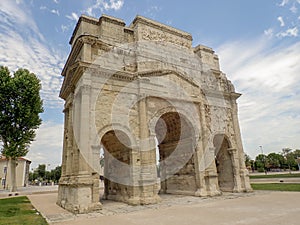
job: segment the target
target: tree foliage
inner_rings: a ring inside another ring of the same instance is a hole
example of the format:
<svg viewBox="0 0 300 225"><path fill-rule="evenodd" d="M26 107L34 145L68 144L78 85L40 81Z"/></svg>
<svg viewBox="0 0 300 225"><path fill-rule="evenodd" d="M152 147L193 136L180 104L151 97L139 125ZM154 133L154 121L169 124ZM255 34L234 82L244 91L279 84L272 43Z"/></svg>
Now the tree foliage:
<svg viewBox="0 0 300 225"><path fill-rule="evenodd" d="M300 151L299 149L293 150L289 148L283 148L281 152L279 153L274 153L274 152L267 154L269 155L260 154L256 157L254 162L255 168L253 169L256 169L261 172L265 171L266 170L278 169L283 170L289 169L290 170L300 170L300 163L298 168L298 161L300 157ZM251 159L249 162L249 156L245 155L245 163L246 165L250 163Z"/></svg>
<svg viewBox="0 0 300 225"><path fill-rule="evenodd" d="M29 179L31 182L37 180L41 182L48 182L52 181L56 183L58 183L59 180L61 176L61 166L58 166L54 169L50 171L46 171L46 165L44 164L40 164L34 171L29 173Z"/></svg>
<svg viewBox="0 0 300 225"><path fill-rule="evenodd" d="M260 155L256 156L255 161L256 167L259 169L264 169L266 165L266 161L267 159L266 155L262 154L258 154Z"/></svg>
<svg viewBox="0 0 300 225"><path fill-rule="evenodd" d="M283 166L285 162L284 158L281 154L275 153L271 153L267 155L267 166L265 167L270 168L279 168Z"/></svg>
<svg viewBox="0 0 300 225"><path fill-rule="evenodd" d="M0 66L0 138L2 142L2 154L9 158L15 159L26 155L28 151L30 143L35 139L35 131L41 123L41 119L38 115L43 112L42 101L40 97L40 92L41 86L40 81L35 74L31 73L25 69L18 69L12 76L7 67Z"/></svg>
<svg viewBox="0 0 300 225"><path fill-rule="evenodd" d="M252 162L250 161L252 161L250 156L248 154L244 154L245 162L246 167L251 167L252 166Z"/></svg>

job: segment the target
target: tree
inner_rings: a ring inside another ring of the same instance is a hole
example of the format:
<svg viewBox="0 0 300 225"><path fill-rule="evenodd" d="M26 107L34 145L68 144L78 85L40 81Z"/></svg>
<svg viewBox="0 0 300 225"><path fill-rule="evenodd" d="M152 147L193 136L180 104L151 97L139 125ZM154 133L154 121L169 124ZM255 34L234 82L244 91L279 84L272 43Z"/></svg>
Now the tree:
<svg viewBox="0 0 300 225"><path fill-rule="evenodd" d="M293 154L295 158L300 158L300 150L298 149L297 149L293 151Z"/></svg>
<svg viewBox="0 0 300 225"><path fill-rule="evenodd" d="M266 155L262 154L258 154L260 155L256 156L255 161L256 167L259 172L263 172L265 171L266 163L267 158Z"/></svg>
<svg viewBox="0 0 300 225"><path fill-rule="evenodd" d="M254 160L252 160L250 156L248 154L244 154L246 168L248 169L252 169L250 170L254 171Z"/></svg>
<svg viewBox="0 0 300 225"><path fill-rule="evenodd" d="M57 166L54 170L51 170L51 178L53 182L58 183L59 180L61 176L61 166Z"/></svg>
<svg viewBox="0 0 300 225"><path fill-rule="evenodd" d="M245 154L244 153L245 163L246 167L251 167L251 157L249 155Z"/></svg>
<svg viewBox="0 0 300 225"><path fill-rule="evenodd" d="M37 169L36 169L38 176L38 178L43 179L41 180L45 179L46 171L46 165L44 164L39 164Z"/></svg>
<svg viewBox="0 0 300 225"><path fill-rule="evenodd" d="M284 157L282 155L275 153L271 153L267 155L267 164L268 168L281 168L281 167L284 163Z"/></svg>
<svg viewBox="0 0 300 225"><path fill-rule="evenodd" d="M282 154L286 161L287 166L288 165L289 171L291 174L291 164L293 163L294 159L294 158L291 154L292 149L290 148L283 148L282 150Z"/></svg>
<svg viewBox="0 0 300 225"><path fill-rule="evenodd" d="M42 101L40 95L41 86L40 81L35 74L31 73L25 69L18 69L12 76L7 67L0 66L0 139L3 144L1 151L3 155L9 159L11 179L11 191L16 191L16 173L17 159L20 157L24 157L28 153L30 144L34 139L36 134L35 133L36 129L38 128L42 121L39 114L43 112Z"/></svg>

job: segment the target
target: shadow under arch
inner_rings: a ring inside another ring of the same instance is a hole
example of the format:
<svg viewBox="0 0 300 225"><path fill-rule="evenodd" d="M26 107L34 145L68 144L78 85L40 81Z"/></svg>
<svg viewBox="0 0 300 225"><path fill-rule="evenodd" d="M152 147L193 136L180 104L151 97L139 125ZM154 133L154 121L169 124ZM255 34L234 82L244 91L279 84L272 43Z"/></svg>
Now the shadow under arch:
<svg viewBox="0 0 300 225"><path fill-rule="evenodd" d="M197 189L196 184L194 154L198 139L196 138L194 126L184 115L175 111L169 111L161 115L157 121L155 127L155 132L158 144L159 165L158 163L160 182L161 186L160 193L177 194L183 194L194 195Z"/></svg>
<svg viewBox="0 0 300 225"><path fill-rule="evenodd" d="M131 171L132 157L131 141L127 134L122 131L118 130L109 130L102 136L101 141L104 151L104 194L103 199L109 200L120 201L130 203L130 199L133 191Z"/></svg>
<svg viewBox="0 0 300 225"><path fill-rule="evenodd" d="M218 184L221 191L226 192L233 192L235 183L234 182L234 174L232 156L230 152L232 148L231 142L230 142L228 137L224 134L216 134L213 139L213 143L215 148L215 161L218 177Z"/></svg>

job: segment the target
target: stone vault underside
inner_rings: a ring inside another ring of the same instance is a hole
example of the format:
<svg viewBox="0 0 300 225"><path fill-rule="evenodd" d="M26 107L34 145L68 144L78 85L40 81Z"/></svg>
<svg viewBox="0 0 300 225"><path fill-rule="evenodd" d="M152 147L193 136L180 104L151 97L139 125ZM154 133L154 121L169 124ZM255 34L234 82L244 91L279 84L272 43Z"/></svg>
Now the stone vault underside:
<svg viewBox="0 0 300 225"><path fill-rule="evenodd" d="M101 198L124 202L134 205L156 203L160 201L159 193L191 195L200 197L218 195L225 191L234 192L250 191L249 177L244 163L244 156L237 114L237 105L236 101L240 94L236 93L233 86L224 73L220 71L218 58L212 49L201 45L192 48L192 38L190 34L139 16L127 27L122 20L104 15L99 19L84 16L80 17L70 41L72 49L62 73L64 80L59 96L65 100L64 112L65 116L63 153L62 160L62 176L60 180L57 204L75 213L84 213L101 209L99 177L104 176L104 194ZM100 165L100 154L102 148L104 155L104 171Z"/></svg>

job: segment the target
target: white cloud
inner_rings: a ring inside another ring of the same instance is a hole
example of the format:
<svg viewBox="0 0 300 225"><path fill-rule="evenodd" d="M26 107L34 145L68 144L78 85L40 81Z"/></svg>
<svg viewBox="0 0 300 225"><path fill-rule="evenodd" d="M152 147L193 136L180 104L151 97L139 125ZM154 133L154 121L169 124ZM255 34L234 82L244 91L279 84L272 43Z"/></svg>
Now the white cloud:
<svg viewBox="0 0 300 225"><path fill-rule="evenodd" d="M280 6L284 6L289 3L289 0L282 0L281 4L278 5Z"/></svg>
<svg viewBox="0 0 300 225"><path fill-rule="evenodd" d="M281 6L280 12L281 16L277 17L280 26L272 27L272 28L274 32L273 33L277 35L275 36L279 38L290 37L297 37L300 23L299 25L298 5L299 3L300 5L300 0L293 0L287 1L283 0L278 6Z"/></svg>
<svg viewBox="0 0 300 225"><path fill-rule="evenodd" d="M29 10L26 7L26 5L22 4L22 1L14 2L16 1L6 0L1 0L0 3L0 12L1 20L4 21L7 19L13 23L17 23L20 24L20 23L26 26L30 26L31 28L34 32L38 32L38 29L36 24L32 18L29 14Z"/></svg>
<svg viewBox="0 0 300 225"><path fill-rule="evenodd" d="M293 13L297 13L298 10L297 7L296 8L294 4L290 9L291 12Z"/></svg>
<svg viewBox="0 0 300 225"><path fill-rule="evenodd" d="M299 73L300 75L300 42L286 47L278 47L272 48L268 39L257 40L229 43L221 46L217 52L220 57L222 69L234 83L237 91L243 94L239 101L239 115L244 144L245 151L253 157L258 154L258 146L263 144L265 152L279 152L283 147L300 148L300 142L299 138L300 132L300 94L299 90L300 80Z"/></svg>
<svg viewBox="0 0 300 225"><path fill-rule="evenodd" d="M110 0L110 4L108 3L106 4L106 8L104 9L108 10L111 9L116 10L120 10L122 7L124 3L124 1L122 0Z"/></svg>
<svg viewBox="0 0 300 225"><path fill-rule="evenodd" d="M270 28L266 30L265 29L264 33L266 36L271 37L273 36L274 32L272 28Z"/></svg>
<svg viewBox="0 0 300 225"><path fill-rule="evenodd" d="M57 0L53 0L54 3L58 4L60 2Z"/></svg>
<svg viewBox="0 0 300 225"><path fill-rule="evenodd" d="M27 158L32 161L31 168L36 168L40 164L50 164L51 168L55 168L57 166L61 164L62 150L63 128L63 124L58 124L51 122L44 122L37 131L36 139L31 145L30 150L26 157Z"/></svg>
<svg viewBox="0 0 300 225"><path fill-rule="evenodd" d="M285 26L285 24L283 19L280 15L277 19L280 23L280 26L283 27Z"/></svg>
<svg viewBox="0 0 300 225"><path fill-rule="evenodd" d="M288 29L286 31L278 33L277 36L280 37L297 37L298 35L298 28L296 27Z"/></svg>
<svg viewBox="0 0 300 225"><path fill-rule="evenodd" d="M40 6L40 10L45 10L49 12L58 16L60 15L59 12L59 10L55 9L50 10L50 9L45 6Z"/></svg>
<svg viewBox="0 0 300 225"><path fill-rule="evenodd" d="M61 107L63 101L58 98L62 78L60 75L63 64L63 56L48 48L36 25L30 15L31 15L29 10L26 14L22 14L20 7L24 7L23 5L11 4L14 1L8 1L8 5L2 8L0 7L0 14L4 16L5 19L0 23L0 47L1 51L0 58L0 64L8 67L12 72L20 68L26 68L37 75L41 79L42 85L42 97L44 100L44 104L48 107ZM22 20L18 20L16 19L22 16ZM20 15L15 15L20 11ZM1 0L0 6L3 3Z"/></svg>
<svg viewBox="0 0 300 225"><path fill-rule="evenodd" d="M61 25L61 29L64 33L65 32L69 29L69 27L65 25Z"/></svg>
<svg viewBox="0 0 300 225"><path fill-rule="evenodd" d="M79 17L75 12L72 12L71 15L66 15L67 18L71 20L78 21Z"/></svg>
<svg viewBox="0 0 300 225"><path fill-rule="evenodd" d="M124 3L124 0L96 0L92 5L85 10L86 13L91 16L95 16L94 11L100 9L100 11L102 11L107 10L105 11L111 10L115 10L115 11L119 10L123 7Z"/></svg>
<svg viewBox="0 0 300 225"><path fill-rule="evenodd" d="M57 10L52 9L51 12L51 13L55 14L59 16L59 11Z"/></svg>
<svg viewBox="0 0 300 225"><path fill-rule="evenodd" d="M154 5L155 6L152 6L148 8L142 13L144 14L154 19L155 19L156 16L158 12L162 10L162 8L158 6Z"/></svg>

